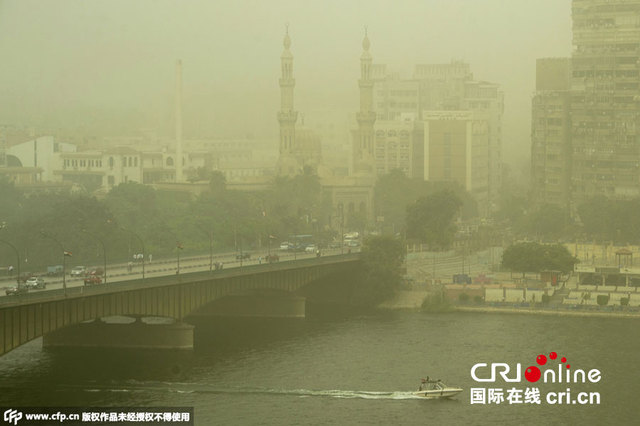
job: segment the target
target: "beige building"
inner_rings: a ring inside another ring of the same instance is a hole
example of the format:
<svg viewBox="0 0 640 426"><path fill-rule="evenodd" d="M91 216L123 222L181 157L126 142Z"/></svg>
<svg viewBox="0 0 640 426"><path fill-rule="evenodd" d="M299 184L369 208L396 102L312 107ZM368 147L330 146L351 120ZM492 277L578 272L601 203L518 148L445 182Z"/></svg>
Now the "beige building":
<svg viewBox="0 0 640 426"><path fill-rule="evenodd" d="M537 85L532 104L532 168L533 192L537 202L555 204L566 207L574 214L578 206L590 198L599 195L615 198L640 197L640 72L638 68L640 61L640 0L572 0L573 31L573 52L571 58L542 59L537 62Z"/></svg>
<svg viewBox="0 0 640 426"><path fill-rule="evenodd" d="M486 216L490 213L489 196L489 164L488 160L489 144L489 121L483 115L469 111L424 111L423 172L424 180L433 181L456 182L474 197L478 205L479 211L482 216Z"/></svg>
<svg viewBox="0 0 640 426"><path fill-rule="evenodd" d="M537 60L536 79L536 91L532 101L531 159L532 169L532 193L534 200L537 204L554 204L568 209L571 197L572 152L571 141L571 118L570 114L571 96L571 60L567 58L546 58Z"/></svg>
<svg viewBox="0 0 640 426"><path fill-rule="evenodd" d="M423 146L424 126L422 122L418 122L411 115L402 120L391 120L377 121L375 125L375 154L376 174L380 176L388 173L395 169L401 170L406 176L413 177L423 177Z"/></svg>
<svg viewBox="0 0 640 426"><path fill-rule="evenodd" d="M424 64L416 65L412 79L404 79L395 73L388 72L385 64L372 64L373 95L372 108L375 108L376 119L373 125L375 133L375 173L384 174L395 168L402 170L407 176L432 181L457 181L477 199L481 214L487 215L496 208L501 184L502 169L501 163L503 96L497 84L474 80L469 64L457 61L446 64Z"/></svg>
<svg viewBox="0 0 640 426"><path fill-rule="evenodd" d="M640 196L640 73L638 67L640 60L640 0L573 0L572 6L573 28L572 81L571 115L572 119L572 200L575 207L588 198L598 195L621 198Z"/></svg>

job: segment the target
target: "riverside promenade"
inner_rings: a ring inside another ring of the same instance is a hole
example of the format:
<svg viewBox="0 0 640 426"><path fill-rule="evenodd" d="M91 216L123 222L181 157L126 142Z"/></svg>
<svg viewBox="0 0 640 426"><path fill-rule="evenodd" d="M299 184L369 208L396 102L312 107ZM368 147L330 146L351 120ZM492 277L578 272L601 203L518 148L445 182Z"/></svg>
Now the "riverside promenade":
<svg viewBox="0 0 640 426"><path fill-rule="evenodd" d="M504 313L513 314L545 315L550 316L596 317L615 318L640 318L640 310L635 309L631 310L591 309L582 310L578 309L547 307L532 307L524 306L520 307L510 306L465 306L455 305L454 310L460 312Z"/></svg>

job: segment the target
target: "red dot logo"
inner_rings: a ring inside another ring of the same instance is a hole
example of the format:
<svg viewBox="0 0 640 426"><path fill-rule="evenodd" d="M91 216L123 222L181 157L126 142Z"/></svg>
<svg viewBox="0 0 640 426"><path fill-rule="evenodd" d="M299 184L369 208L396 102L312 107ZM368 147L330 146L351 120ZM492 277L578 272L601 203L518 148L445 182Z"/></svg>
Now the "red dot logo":
<svg viewBox="0 0 640 426"><path fill-rule="evenodd" d="M555 360L557 357L557 353L555 352L551 352L549 355L550 359Z"/></svg>
<svg viewBox="0 0 640 426"><path fill-rule="evenodd" d="M546 356L541 354L542 355L538 355L536 359L537 364L542 366L546 364L547 360Z"/></svg>
<svg viewBox="0 0 640 426"><path fill-rule="evenodd" d="M565 363L567 361L566 357L562 357L561 360L562 363Z"/></svg>
<svg viewBox="0 0 640 426"><path fill-rule="evenodd" d="M527 381L532 382L536 382L540 379L541 375L540 369L538 367L534 366L529 366L525 371L525 377Z"/></svg>

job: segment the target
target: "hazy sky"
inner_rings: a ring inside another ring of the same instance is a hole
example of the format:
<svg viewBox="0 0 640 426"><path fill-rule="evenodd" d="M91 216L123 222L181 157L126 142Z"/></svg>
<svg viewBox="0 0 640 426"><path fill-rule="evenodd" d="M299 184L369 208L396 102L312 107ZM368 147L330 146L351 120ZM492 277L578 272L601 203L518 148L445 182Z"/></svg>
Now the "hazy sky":
<svg viewBox="0 0 640 426"><path fill-rule="evenodd" d="M50 123L63 127L119 126L117 121L126 121L132 126L171 128L175 59L183 59L185 136L202 134L212 136L253 135L271 137L277 136L276 112L279 106L279 79L284 24L289 22L296 82L296 108L311 117L315 111L333 109L354 113L359 105L357 82L364 25L368 26L373 59L410 78L415 63L445 63L457 58L469 62L476 78L501 84L505 93L504 148L507 159L528 156L530 141L530 102L535 82L535 59L571 55L571 1L567 0L402 0L391 1L321 0L234 1L216 0L0 0L0 123Z"/></svg>

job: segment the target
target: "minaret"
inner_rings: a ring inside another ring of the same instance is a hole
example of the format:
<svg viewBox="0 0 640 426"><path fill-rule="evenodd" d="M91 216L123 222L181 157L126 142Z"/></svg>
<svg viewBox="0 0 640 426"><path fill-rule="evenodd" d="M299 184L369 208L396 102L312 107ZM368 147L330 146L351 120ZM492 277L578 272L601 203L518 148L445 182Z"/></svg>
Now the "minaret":
<svg viewBox="0 0 640 426"><path fill-rule="evenodd" d="M278 173L281 175L291 175L296 173L298 168L295 152L296 145L295 138L295 126L297 119L297 111L294 110L294 102L293 93L295 85L295 80L293 77L293 56L290 50L291 41L288 32L288 24L283 42L284 50L281 56L281 77L279 81L281 92L281 108L277 115L280 126L280 138L279 149L280 155L278 167Z"/></svg>
<svg viewBox="0 0 640 426"><path fill-rule="evenodd" d="M354 139L354 172L358 175L373 175L375 171L374 155L373 151L374 145L374 126L376 115L373 109L373 81L371 75L372 57L369 51L370 45L366 28L365 29L365 36L362 43L363 50L360 61L361 63L361 75L359 80L360 96L360 110L356 115L358 123L358 129L356 137Z"/></svg>
<svg viewBox="0 0 640 426"><path fill-rule="evenodd" d="M183 182L183 164L182 141L182 69L181 60L177 60L176 65L176 100L175 104L176 144L176 157L175 162L176 166L175 181L178 182Z"/></svg>

